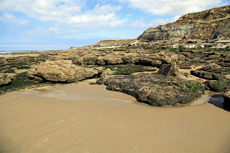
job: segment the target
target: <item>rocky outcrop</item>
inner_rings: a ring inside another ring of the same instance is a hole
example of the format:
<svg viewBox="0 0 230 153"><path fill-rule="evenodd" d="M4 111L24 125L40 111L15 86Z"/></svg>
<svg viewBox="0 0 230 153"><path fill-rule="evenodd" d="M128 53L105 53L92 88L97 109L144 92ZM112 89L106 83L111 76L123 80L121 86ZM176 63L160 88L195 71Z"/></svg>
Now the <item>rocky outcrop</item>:
<svg viewBox="0 0 230 153"><path fill-rule="evenodd" d="M128 44L135 42L135 39L126 39L122 40L102 40L94 45L94 47L110 47L115 46L113 47L118 46L128 46Z"/></svg>
<svg viewBox="0 0 230 153"><path fill-rule="evenodd" d="M195 70L191 70L190 74L191 72L191 74L201 78L212 80L222 80L227 78L225 76L221 74L222 72L220 68L221 68L221 66L214 64L209 64L211 65L206 65L199 69Z"/></svg>
<svg viewBox="0 0 230 153"><path fill-rule="evenodd" d="M108 68L102 72L101 77L105 77L109 75L113 75L116 71L112 70Z"/></svg>
<svg viewBox="0 0 230 153"><path fill-rule="evenodd" d="M204 82L206 89L209 90L217 92L221 92L227 90L225 89L229 88L229 82L230 84L229 80L224 80L220 81L216 80L209 80L205 82Z"/></svg>
<svg viewBox="0 0 230 153"><path fill-rule="evenodd" d="M14 73L0 73L0 86L6 85L13 81L15 78L16 80L17 75Z"/></svg>
<svg viewBox="0 0 230 153"><path fill-rule="evenodd" d="M221 78L225 78L225 76L219 74L207 72L205 71L191 70L191 72L190 73L195 76L206 79L213 80L220 80Z"/></svg>
<svg viewBox="0 0 230 153"><path fill-rule="evenodd" d="M199 82L195 81L188 81L174 77L170 76L166 76L159 74L150 74L142 73L140 74L124 76L118 76L107 78L102 78L97 81L98 84L102 84L104 83L107 87L108 90L118 91L126 93L135 97L138 101L146 103L151 105L158 106L173 105L179 103L187 103L194 99L196 97L200 95L204 92L204 87Z"/></svg>
<svg viewBox="0 0 230 153"><path fill-rule="evenodd" d="M67 82L67 83L71 82L75 82L81 80L82 80L93 77L98 76L102 73L103 69L104 68L97 67L99 68L86 68L74 65L71 60L59 60L55 61L46 61L41 63L36 66L34 70L29 70L27 74L29 78L35 81L40 82L46 81L57 82Z"/></svg>
<svg viewBox="0 0 230 153"><path fill-rule="evenodd" d="M155 67L159 67L163 64L169 64L173 62L177 63L179 62L183 62L185 58L185 56L180 54L172 53L174 52L160 51L162 52L157 52L154 54L135 53L127 53L121 52L117 53L113 53L103 56L99 56L96 60L96 64L99 65L108 65L123 64L127 64L146 65Z"/></svg>
<svg viewBox="0 0 230 153"><path fill-rule="evenodd" d="M176 22L158 26L159 27L151 28L147 29L144 33L137 38L138 40L143 41L151 41L166 40L178 38L189 39L211 39L220 36L225 38L228 39L230 38L230 19L229 21L230 15L230 6L227 6L223 7L215 8L201 12L195 13L191 13L183 16L179 18Z"/></svg>
<svg viewBox="0 0 230 153"><path fill-rule="evenodd" d="M161 65L160 69L158 70L158 74L162 74L168 76L177 76L179 74L179 70L176 66L176 63L172 63L170 64L165 64Z"/></svg>
<svg viewBox="0 0 230 153"><path fill-rule="evenodd" d="M202 71L213 72L217 72L218 73L220 68L222 67L218 65L214 63L215 64L206 65L199 69L197 70Z"/></svg>

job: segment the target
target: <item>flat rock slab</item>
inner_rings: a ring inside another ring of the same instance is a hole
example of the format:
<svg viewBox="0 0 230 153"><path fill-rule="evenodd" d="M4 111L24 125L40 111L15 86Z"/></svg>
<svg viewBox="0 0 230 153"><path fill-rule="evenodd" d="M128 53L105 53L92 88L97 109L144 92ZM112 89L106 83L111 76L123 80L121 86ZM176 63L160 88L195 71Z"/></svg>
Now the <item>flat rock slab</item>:
<svg viewBox="0 0 230 153"><path fill-rule="evenodd" d="M39 82L47 81L58 82L65 82L67 83L74 82L85 79L94 77L99 75L102 73L103 69L102 67L96 68L86 68L79 66L74 65L71 60L58 60L56 61L46 61L37 65L34 70L32 70L28 71L27 75L32 79Z"/></svg>

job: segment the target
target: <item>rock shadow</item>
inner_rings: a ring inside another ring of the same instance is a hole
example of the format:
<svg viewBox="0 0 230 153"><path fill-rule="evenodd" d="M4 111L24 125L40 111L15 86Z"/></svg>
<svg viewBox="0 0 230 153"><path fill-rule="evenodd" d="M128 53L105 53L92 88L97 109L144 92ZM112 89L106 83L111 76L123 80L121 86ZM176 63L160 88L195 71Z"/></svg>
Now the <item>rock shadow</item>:
<svg viewBox="0 0 230 153"><path fill-rule="evenodd" d="M223 105L224 99L222 95L223 94L217 94L213 95L209 98L208 103L209 103L213 105L226 111L230 112L230 110L224 108Z"/></svg>

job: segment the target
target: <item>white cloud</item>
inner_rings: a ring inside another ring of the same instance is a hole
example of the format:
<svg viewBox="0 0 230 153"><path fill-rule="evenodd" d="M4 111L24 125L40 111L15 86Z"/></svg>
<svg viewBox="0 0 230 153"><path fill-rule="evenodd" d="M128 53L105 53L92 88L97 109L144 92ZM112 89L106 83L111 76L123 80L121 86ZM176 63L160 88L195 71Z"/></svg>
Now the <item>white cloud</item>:
<svg viewBox="0 0 230 153"><path fill-rule="evenodd" d="M50 30L49 31L53 33L60 34L62 33L58 30L60 29L56 27L52 27L48 29Z"/></svg>
<svg viewBox="0 0 230 153"><path fill-rule="evenodd" d="M101 28L105 26L114 27L116 27L123 24L123 23L127 21L127 19L125 19L119 20L115 13L108 13L110 14L102 15L87 14L81 15L77 15L67 19L68 20L63 21L59 21L63 23L63 24L66 23L74 27L78 27L93 28Z"/></svg>
<svg viewBox="0 0 230 153"><path fill-rule="evenodd" d="M163 15L167 14L174 15L182 15L191 12L195 12L205 10L206 8L216 6L222 4L222 0L143 0L118 0L120 1L129 3L129 7L140 9L146 12L150 13L154 15Z"/></svg>
<svg viewBox="0 0 230 153"><path fill-rule="evenodd" d="M19 32L20 30L14 27L9 27L10 31L10 32L15 33L15 32Z"/></svg>
<svg viewBox="0 0 230 153"><path fill-rule="evenodd" d="M79 30L70 30L71 33L79 33Z"/></svg>
<svg viewBox="0 0 230 153"><path fill-rule="evenodd" d="M94 8L92 11L85 12L88 14L93 14L91 13L96 14L107 14L108 13L117 11L121 9L121 6L114 6L114 7L110 5L104 5L100 6L99 2Z"/></svg>
<svg viewBox="0 0 230 153"><path fill-rule="evenodd" d="M143 21L143 17L141 20L137 20L130 25L129 27L136 28L142 28L157 27L155 26L166 24L171 22L171 23L179 19L180 16L176 16L170 19L169 18L163 19L158 19L152 20L148 23L144 23Z"/></svg>
<svg viewBox="0 0 230 153"><path fill-rule="evenodd" d="M8 13L4 13L2 14L4 15L0 16L0 20L5 22L9 22L14 23L14 24L19 26L22 25L27 25L29 22L29 20L20 19L16 17L12 14Z"/></svg>
<svg viewBox="0 0 230 153"><path fill-rule="evenodd" d="M132 23L129 27L136 28L145 28L153 26L152 25L152 23L148 23L148 24L142 22L144 21L140 20L136 20L136 21Z"/></svg>
<svg viewBox="0 0 230 153"><path fill-rule="evenodd" d="M41 36L45 34L46 32L46 30L42 27L39 27L32 29L26 32L27 35L32 36Z"/></svg>
<svg viewBox="0 0 230 153"><path fill-rule="evenodd" d="M82 11L82 9L86 3L81 0L9 0L0 0L0 11L21 12L25 14L29 17L41 21L54 21L58 23L70 25L76 27L95 28L107 26L114 27L121 25L128 20L126 19L121 19L114 13L122 8L119 6L103 5L97 4L92 10Z"/></svg>

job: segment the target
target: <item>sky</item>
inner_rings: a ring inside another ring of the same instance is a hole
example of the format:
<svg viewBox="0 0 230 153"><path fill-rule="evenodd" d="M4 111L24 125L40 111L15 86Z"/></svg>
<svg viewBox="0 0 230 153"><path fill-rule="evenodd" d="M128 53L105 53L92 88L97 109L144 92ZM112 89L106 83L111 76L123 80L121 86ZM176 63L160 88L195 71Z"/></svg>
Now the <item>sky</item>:
<svg viewBox="0 0 230 153"><path fill-rule="evenodd" d="M148 28L176 21L179 17L188 13L198 12L216 7L230 5L230 0L0 0L0 51L13 50L57 50L68 49L73 46L82 46L95 44L101 40L128 39L133 39L139 36Z"/></svg>

